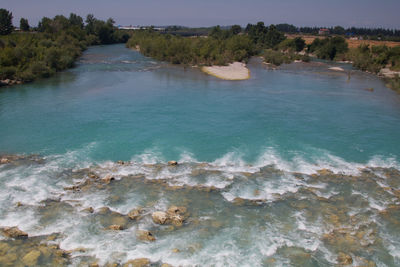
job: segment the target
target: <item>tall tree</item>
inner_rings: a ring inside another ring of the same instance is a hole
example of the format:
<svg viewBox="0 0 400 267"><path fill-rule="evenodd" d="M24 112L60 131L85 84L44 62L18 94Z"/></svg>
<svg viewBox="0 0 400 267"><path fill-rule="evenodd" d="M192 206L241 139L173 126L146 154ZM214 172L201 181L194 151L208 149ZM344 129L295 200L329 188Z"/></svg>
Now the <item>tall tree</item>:
<svg viewBox="0 0 400 267"><path fill-rule="evenodd" d="M13 29L12 21L13 15L12 17L12 13L5 9L0 9L0 35L6 35L11 33Z"/></svg>
<svg viewBox="0 0 400 267"><path fill-rule="evenodd" d="M21 18L20 21L20 29L23 31L29 31L30 27L27 19L23 18Z"/></svg>

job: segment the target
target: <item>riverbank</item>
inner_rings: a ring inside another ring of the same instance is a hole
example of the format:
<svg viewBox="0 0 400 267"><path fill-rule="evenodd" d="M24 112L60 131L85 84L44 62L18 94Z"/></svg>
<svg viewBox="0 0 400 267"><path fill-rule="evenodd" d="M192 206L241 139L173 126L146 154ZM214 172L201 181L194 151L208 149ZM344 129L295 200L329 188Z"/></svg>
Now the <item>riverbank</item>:
<svg viewBox="0 0 400 267"><path fill-rule="evenodd" d="M236 62L232 63L227 66L218 66L202 67L201 70L206 73L215 77L226 80L246 80L250 78L250 72L248 68L247 69L246 64L239 62Z"/></svg>

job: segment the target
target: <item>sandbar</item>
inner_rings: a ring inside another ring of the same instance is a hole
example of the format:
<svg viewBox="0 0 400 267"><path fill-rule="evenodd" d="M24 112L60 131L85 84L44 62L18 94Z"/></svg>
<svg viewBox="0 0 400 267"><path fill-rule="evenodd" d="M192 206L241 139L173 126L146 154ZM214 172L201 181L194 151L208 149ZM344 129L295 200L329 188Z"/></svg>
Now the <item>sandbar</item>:
<svg viewBox="0 0 400 267"><path fill-rule="evenodd" d="M239 62L235 62L233 63L232 63L227 66L218 66L202 67L201 70L206 73L221 79L228 80L245 80L250 78L250 72L249 70L244 63Z"/></svg>

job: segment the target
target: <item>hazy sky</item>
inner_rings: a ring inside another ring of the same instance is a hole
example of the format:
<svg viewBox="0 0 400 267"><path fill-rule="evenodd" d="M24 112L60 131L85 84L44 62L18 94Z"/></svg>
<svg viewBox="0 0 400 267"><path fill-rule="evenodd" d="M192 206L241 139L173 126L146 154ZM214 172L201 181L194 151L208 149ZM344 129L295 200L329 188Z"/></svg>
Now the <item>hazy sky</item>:
<svg viewBox="0 0 400 267"><path fill-rule="evenodd" d="M225 25L254 23L258 21L263 21L267 24L289 23L299 26L336 26L334 25L377 27L400 28L400 0L270 0L198 0L194 1L188 0L143 0L139 1L133 0L0 0L0 8L5 8L13 12L14 18L14 25L18 26L21 16L29 19L31 25L36 25L40 18L44 16L52 17L58 14L68 15L72 12L85 17L88 13L92 13L97 17L103 19L113 17L117 24L126 25L173 25L200 26Z"/></svg>

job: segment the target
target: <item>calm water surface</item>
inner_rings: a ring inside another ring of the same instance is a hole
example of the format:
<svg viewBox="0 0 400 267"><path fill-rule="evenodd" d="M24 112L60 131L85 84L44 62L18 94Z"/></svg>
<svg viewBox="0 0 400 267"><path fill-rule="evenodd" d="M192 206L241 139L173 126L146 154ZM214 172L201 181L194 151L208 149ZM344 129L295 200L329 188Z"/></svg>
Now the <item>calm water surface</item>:
<svg viewBox="0 0 400 267"><path fill-rule="evenodd" d="M400 266L400 176L400 95L386 88L383 82L374 76L354 70L348 65L323 62L295 63L273 71L254 58L250 63L251 79L246 81L224 81L204 74L196 68L184 68L157 62L120 45L94 47L87 50L76 68L42 81L0 90L0 153L24 155L37 154L45 159L41 164L22 159L16 163L0 165L0 226L17 226L35 237L58 232L64 235L57 240L62 249L86 248L86 253L72 253L69 265L78 265L91 261L123 263L130 259L145 257L157 265L166 262L176 266L329 266L339 263L342 251L350 256L354 265L373 264L380 266ZM140 205L144 210L143 220L130 224L124 231L111 232L103 229L108 225L99 218L97 210L104 206L123 214ZM184 225L174 230L152 223L151 212L163 210L174 204L186 206L190 214ZM117 180L104 187L93 186L80 191L70 191L63 188L86 181L90 171L101 177L111 173ZM158 239L154 242L142 242L134 236L138 229L151 230ZM183 163L171 168L165 164L170 159ZM92 206L96 212L89 215L81 210ZM344 67L344 72L328 70L333 66ZM115 164L116 160L131 161L124 165ZM52 265L42 257L42 265ZM18 201L24 203L22 207L15 206ZM171 252L178 247L179 253Z"/></svg>

